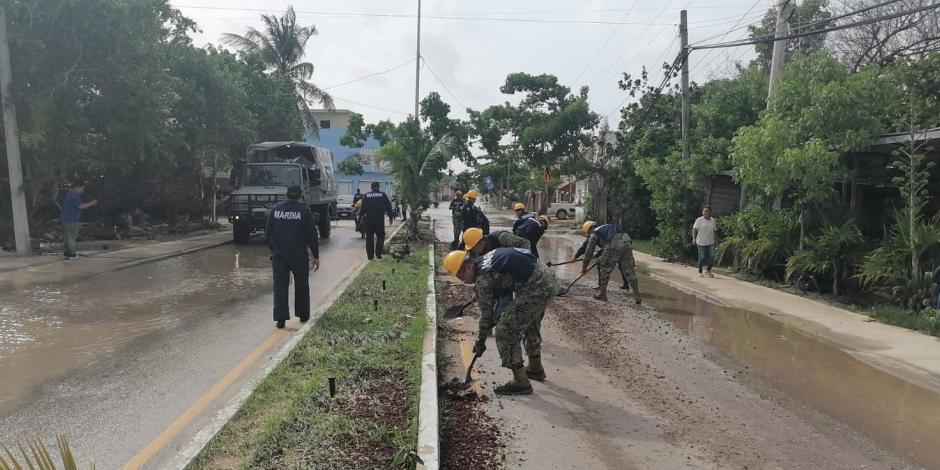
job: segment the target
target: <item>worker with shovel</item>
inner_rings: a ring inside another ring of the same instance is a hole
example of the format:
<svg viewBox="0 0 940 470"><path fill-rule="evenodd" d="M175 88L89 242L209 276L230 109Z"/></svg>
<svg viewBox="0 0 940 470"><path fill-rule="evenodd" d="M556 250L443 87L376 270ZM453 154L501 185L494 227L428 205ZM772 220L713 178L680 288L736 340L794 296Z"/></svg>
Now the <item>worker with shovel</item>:
<svg viewBox="0 0 940 470"><path fill-rule="evenodd" d="M531 380L544 380L546 376L541 361L541 344L540 325L547 306L557 291L557 282L554 274L548 267L537 262L536 258L527 250L512 248L497 248L480 257L472 258L464 251L452 251L443 259L443 265L448 272L465 283L474 285L481 312L478 338L473 349L476 357L481 356L486 349L485 341L495 325L495 339L502 366L512 370L513 379L507 383L494 389L494 393L501 395L527 395L532 393ZM511 292L514 297L504 312L497 318L494 311L495 299L506 292ZM526 353L529 358L529 367L525 367L520 342L524 343Z"/></svg>
<svg viewBox="0 0 940 470"><path fill-rule="evenodd" d="M523 238L529 241L530 250L536 258L540 258L537 247L538 242L548 228L548 216L543 215L536 218L531 218L519 219L523 222L517 226L514 225L513 233L518 236Z"/></svg>
<svg viewBox="0 0 940 470"><path fill-rule="evenodd" d="M613 268L619 264L620 269L625 285L631 287L636 304L641 304L641 299L638 290L638 284L635 272L635 263L632 250L631 238L621 226L616 224L599 225L594 221L588 221L583 224L582 229L586 237L588 237L583 259L582 274L588 271L595 247L599 246L603 250L598 259L598 293L594 298L598 300L607 301L607 285Z"/></svg>

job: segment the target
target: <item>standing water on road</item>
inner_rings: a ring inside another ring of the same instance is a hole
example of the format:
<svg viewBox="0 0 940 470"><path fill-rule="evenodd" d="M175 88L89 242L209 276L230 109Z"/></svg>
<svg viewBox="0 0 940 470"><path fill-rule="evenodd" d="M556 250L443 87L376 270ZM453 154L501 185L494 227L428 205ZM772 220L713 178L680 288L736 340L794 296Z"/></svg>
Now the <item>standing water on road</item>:
<svg viewBox="0 0 940 470"><path fill-rule="evenodd" d="M644 301L654 306L661 315L697 340L714 347L724 355L765 380L776 389L834 417L875 438L901 453L933 468L940 468L940 448L936 444L936 436L940 435L940 395L929 387L903 379L835 345L805 333L777 319L755 312L722 306L679 290L640 274L639 284ZM546 261L558 262L572 258L576 247L573 237L552 234L543 238L543 252L548 254ZM580 273L581 263L555 267L564 286ZM612 285L620 282L619 273L615 269L610 281ZM589 281L586 276L581 282L595 283L593 272Z"/></svg>
<svg viewBox="0 0 940 470"><path fill-rule="evenodd" d="M173 329L188 317L226 310L225 305L232 305L258 298L259 292L267 294L270 286L270 268L265 247L260 244L236 246L224 246L72 282L37 284L15 291L0 292L0 378L0 417L6 416L16 409L35 387L102 356L115 353L135 339L156 331Z"/></svg>

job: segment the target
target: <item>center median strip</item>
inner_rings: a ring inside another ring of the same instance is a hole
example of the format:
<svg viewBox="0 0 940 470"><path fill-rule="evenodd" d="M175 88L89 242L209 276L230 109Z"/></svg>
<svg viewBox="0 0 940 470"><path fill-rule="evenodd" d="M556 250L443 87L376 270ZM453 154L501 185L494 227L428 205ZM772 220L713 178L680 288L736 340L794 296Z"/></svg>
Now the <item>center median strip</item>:
<svg viewBox="0 0 940 470"><path fill-rule="evenodd" d="M421 374L422 345L428 321L424 313L427 292L428 254L423 246L413 246L409 255L399 262L388 258L368 263L317 321L247 398L234 415L187 466L194 469L243 467L286 468L391 468L416 458L418 427L418 399ZM330 396L330 378L334 379L336 395ZM183 467L188 462L177 460L175 468Z"/></svg>

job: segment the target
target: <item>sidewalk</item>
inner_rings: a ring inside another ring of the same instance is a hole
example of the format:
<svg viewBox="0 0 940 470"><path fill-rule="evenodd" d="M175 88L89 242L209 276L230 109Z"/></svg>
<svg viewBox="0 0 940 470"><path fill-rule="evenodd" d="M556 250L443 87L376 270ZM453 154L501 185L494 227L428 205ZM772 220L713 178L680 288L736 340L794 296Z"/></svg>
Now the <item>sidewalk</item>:
<svg viewBox="0 0 940 470"><path fill-rule="evenodd" d="M162 242L153 242L111 251L86 252L86 258L77 260L67 261L56 255L45 255L29 257L0 257L0 290L14 288L35 283L60 282L123 269L141 264L160 260L218 246L232 241L231 232L225 231Z"/></svg>
<svg viewBox="0 0 940 470"><path fill-rule="evenodd" d="M863 315L788 293L721 275L714 278L699 278L695 268L667 262L660 258L639 252L634 252L637 263L649 268L653 277L659 281L714 302L770 316L776 320L837 345L856 357L872 365L933 389L940 389L940 338L934 337L899 327L873 322Z"/></svg>

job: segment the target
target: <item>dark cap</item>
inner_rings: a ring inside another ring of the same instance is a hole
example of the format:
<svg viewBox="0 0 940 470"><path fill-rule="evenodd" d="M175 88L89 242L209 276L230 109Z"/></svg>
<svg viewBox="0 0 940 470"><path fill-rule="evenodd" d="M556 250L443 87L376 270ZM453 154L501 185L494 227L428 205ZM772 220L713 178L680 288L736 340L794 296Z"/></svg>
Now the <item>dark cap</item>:
<svg viewBox="0 0 940 470"><path fill-rule="evenodd" d="M298 185L290 185L287 190L287 198L295 200L300 199L303 193L302 188Z"/></svg>

